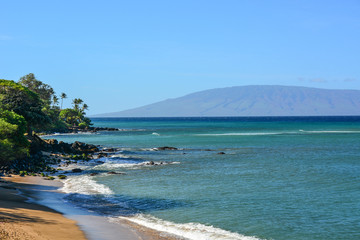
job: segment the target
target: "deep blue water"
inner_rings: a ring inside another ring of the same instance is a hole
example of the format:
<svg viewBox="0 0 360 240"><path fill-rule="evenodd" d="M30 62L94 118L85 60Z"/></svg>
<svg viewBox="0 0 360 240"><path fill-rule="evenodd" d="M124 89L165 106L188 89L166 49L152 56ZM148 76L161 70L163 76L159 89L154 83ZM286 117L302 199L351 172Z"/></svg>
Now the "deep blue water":
<svg viewBox="0 0 360 240"><path fill-rule="evenodd" d="M64 135L56 135L56 139L68 142L81 141L119 149L118 153L102 159L103 164L95 163L86 164L82 167L89 172L101 172L96 176L82 175L72 176L66 181L64 191L70 193L66 199L86 208L114 217L125 216L134 221L154 228L179 234L194 239L244 239L248 236L264 239L360 239L360 117L272 117L268 118L150 118L92 119L95 126L114 127L122 130L117 132L101 132L96 134ZM179 149L172 151L155 151L160 146L171 146ZM122 175L109 175L105 173L110 170L127 173ZM158 166L145 165L153 160Z"/></svg>

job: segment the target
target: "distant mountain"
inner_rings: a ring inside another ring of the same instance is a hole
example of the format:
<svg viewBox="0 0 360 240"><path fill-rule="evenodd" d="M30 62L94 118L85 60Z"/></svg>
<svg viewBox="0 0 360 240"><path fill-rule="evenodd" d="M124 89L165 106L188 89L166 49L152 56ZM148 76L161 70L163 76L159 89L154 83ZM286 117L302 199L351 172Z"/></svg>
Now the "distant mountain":
<svg viewBox="0 0 360 240"><path fill-rule="evenodd" d="M128 110L118 112L94 115L94 117L188 117L192 116L196 117L207 116L205 117L216 116L337 116L360 115L360 90L335 90L287 86L269 86L245 86L214 89L197 92L181 97L162 101L148 105Z"/></svg>

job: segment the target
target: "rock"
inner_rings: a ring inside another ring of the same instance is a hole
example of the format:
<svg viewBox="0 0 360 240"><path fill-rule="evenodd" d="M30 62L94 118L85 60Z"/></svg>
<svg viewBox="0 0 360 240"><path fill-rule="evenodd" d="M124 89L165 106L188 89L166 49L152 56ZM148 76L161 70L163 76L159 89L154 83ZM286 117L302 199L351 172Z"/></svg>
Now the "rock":
<svg viewBox="0 0 360 240"><path fill-rule="evenodd" d="M107 172L107 174L124 174L122 173L115 172L113 171L109 171L111 172Z"/></svg>
<svg viewBox="0 0 360 240"><path fill-rule="evenodd" d="M113 148L104 148L103 151L103 153L111 153L117 151Z"/></svg>
<svg viewBox="0 0 360 240"><path fill-rule="evenodd" d="M96 127L94 128L90 128L90 130L94 132L101 131L119 131L119 129L117 128L101 127Z"/></svg>
<svg viewBox="0 0 360 240"><path fill-rule="evenodd" d="M100 152L102 153L100 153L97 155L99 159L100 158L106 157L109 155L106 153Z"/></svg>
<svg viewBox="0 0 360 240"><path fill-rule="evenodd" d="M179 150L175 147L171 147L165 146L163 147L159 147L155 149L160 150L162 151L165 150Z"/></svg>
<svg viewBox="0 0 360 240"><path fill-rule="evenodd" d="M79 168L74 168L76 169L72 169L73 174L74 173L78 173L83 171L83 170Z"/></svg>
<svg viewBox="0 0 360 240"><path fill-rule="evenodd" d="M55 139L47 139L49 140L44 140L45 142L51 145L57 145L58 143L59 142Z"/></svg>
<svg viewBox="0 0 360 240"><path fill-rule="evenodd" d="M151 161L146 165L154 165L156 164L152 161Z"/></svg>
<svg viewBox="0 0 360 240"><path fill-rule="evenodd" d="M221 155L225 154L225 152L218 152L217 154Z"/></svg>
<svg viewBox="0 0 360 240"><path fill-rule="evenodd" d="M98 173L91 173L90 176L94 176L98 175Z"/></svg>

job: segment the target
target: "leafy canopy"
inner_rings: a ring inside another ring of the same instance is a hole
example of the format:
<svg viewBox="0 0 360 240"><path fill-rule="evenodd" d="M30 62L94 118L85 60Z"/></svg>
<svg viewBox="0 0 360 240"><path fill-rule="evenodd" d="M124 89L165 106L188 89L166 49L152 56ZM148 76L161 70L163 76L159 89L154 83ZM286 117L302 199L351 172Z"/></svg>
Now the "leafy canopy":
<svg viewBox="0 0 360 240"><path fill-rule="evenodd" d="M24 117L28 125L28 129L36 127L39 128L45 124L49 123L50 119L42 110L42 103L38 95L27 88L13 81L8 80L0 79L0 109L12 111Z"/></svg>
<svg viewBox="0 0 360 240"><path fill-rule="evenodd" d="M26 123L25 118L21 116L12 111L0 111L0 165L3 165L11 161L16 159L25 157L28 153L29 142L27 140L24 135L26 131Z"/></svg>
<svg viewBox="0 0 360 240"><path fill-rule="evenodd" d="M32 91L38 94L42 101L44 101L47 105L51 105L50 104L53 99L52 98L55 93L52 87L47 84L45 84L37 79L33 73L30 73L26 75L22 77L21 77L18 83L28 88Z"/></svg>

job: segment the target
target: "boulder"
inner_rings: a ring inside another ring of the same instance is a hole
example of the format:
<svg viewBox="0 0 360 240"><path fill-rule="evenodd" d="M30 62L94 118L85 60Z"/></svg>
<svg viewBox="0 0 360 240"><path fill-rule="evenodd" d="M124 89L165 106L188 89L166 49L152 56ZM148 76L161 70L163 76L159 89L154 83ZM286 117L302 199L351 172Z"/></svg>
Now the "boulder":
<svg viewBox="0 0 360 240"><path fill-rule="evenodd" d="M124 174L122 173L112 171L106 173L109 174Z"/></svg>
<svg viewBox="0 0 360 240"><path fill-rule="evenodd" d="M163 146L165 147L159 147L155 149L162 151L165 150L179 150L175 147Z"/></svg>

